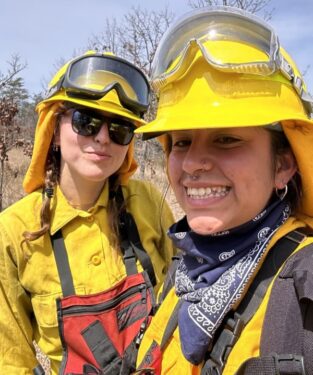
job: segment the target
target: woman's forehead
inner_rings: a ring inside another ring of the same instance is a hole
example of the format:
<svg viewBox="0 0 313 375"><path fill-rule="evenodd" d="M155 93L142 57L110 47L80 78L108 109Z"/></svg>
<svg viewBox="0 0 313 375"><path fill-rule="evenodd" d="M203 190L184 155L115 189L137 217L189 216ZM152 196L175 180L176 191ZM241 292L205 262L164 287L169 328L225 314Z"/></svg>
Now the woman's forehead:
<svg viewBox="0 0 313 375"><path fill-rule="evenodd" d="M167 134L172 137L174 136L178 136L186 134L187 135L197 136L201 136L205 134L243 134L241 135L248 134L260 134L264 133L265 134L267 129L263 127L257 126L252 126L250 127L233 127L217 128L195 129L191 129L172 131L168 132Z"/></svg>

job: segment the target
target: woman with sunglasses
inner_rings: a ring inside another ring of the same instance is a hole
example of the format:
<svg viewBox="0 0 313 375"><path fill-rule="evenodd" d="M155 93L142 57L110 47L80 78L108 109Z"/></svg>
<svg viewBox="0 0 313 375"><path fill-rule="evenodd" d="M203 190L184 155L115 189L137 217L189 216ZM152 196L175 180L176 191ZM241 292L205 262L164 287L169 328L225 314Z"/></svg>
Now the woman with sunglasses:
<svg viewBox="0 0 313 375"><path fill-rule="evenodd" d="M46 98L38 104L37 110L39 115L32 158L24 180L24 188L28 195L1 213L0 220L0 333L0 373L14 375L44 373L36 359L33 341L37 342L42 351L49 357L52 374L69 374L128 373L133 369L138 341L149 321L154 308L153 285L157 289L162 281L173 253L173 246L165 234L167 229L173 222L170 210L158 192L147 183L130 179L137 167L133 154L134 146L132 141L136 127L144 124L142 117L148 107L149 85L143 73L133 65L113 55L88 52L63 66L50 83Z"/></svg>
<svg viewBox="0 0 313 375"><path fill-rule="evenodd" d="M313 143L312 98L307 92L301 75L289 55L280 47L278 39L271 27L258 18L238 9L223 7L207 7L187 14L171 26L160 42L153 64L152 83L159 94L159 105L156 119L137 130L147 138L160 135L166 152L169 179L179 204L187 215L169 229L169 236L181 252L180 258L172 268L163 288L162 303L143 337L138 356L138 367L143 373L196 375L201 374L254 375L277 374L313 374L313 236L313 182L312 177Z"/></svg>

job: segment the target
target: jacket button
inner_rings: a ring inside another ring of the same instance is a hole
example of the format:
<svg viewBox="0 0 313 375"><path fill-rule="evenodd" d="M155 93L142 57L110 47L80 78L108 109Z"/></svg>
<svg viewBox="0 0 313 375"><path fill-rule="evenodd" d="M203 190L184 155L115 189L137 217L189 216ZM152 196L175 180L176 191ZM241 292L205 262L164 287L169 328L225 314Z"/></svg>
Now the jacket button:
<svg viewBox="0 0 313 375"><path fill-rule="evenodd" d="M91 223L92 222L94 221L94 216L88 216L86 219L87 221Z"/></svg>
<svg viewBox="0 0 313 375"><path fill-rule="evenodd" d="M96 266L101 264L101 260L100 256L96 255L94 256L93 256L91 260L92 260L92 263Z"/></svg>

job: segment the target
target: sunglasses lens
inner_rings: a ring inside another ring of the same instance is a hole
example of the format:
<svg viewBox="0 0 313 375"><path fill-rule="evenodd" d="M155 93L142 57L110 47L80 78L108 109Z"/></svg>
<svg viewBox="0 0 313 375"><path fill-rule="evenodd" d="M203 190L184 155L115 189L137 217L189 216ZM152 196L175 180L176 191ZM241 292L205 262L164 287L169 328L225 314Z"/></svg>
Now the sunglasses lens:
<svg viewBox="0 0 313 375"><path fill-rule="evenodd" d="M99 132L101 127L103 123L103 121L101 118L97 118L93 115L89 113L86 111L74 110L73 114L72 115L72 127L74 131L75 132L80 135L85 136L91 136L95 135Z"/></svg>
<svg viewBox="0 0 313 375"><path fill-rule="evenodd" d="M80 110L74 109L72 116L72 128L74 132L82 136L94 136L98 134L103 124L109 124L109 136L111 140L115 143L119 145L128 145L131 141L134 135L135 126L132 123L122 119L114 118L116 119L106 118L101 116L96 113L84 110Z"/></svg>
<svg viewBox="0 0 313 375"><path fill-rule="evenodd" d="M128 145L131 141L134 135L134 132L135 128L131 123L127 124L125 122L121 123L119 122L115 119L113 119L110 124L109 131L109 135L112 141L120 145Z"/></svg>

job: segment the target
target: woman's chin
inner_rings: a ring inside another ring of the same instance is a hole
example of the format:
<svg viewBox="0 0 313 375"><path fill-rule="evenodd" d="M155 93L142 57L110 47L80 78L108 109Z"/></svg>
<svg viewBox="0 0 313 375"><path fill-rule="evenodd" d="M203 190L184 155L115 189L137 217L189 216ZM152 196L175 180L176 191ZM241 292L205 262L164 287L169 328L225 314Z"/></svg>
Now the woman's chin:
<svg viewBox="0 0 313 375"><path fill-rule="evenodd" d="M225 230L225 226L222 221L215 217L203 216L189 217L187 214L187 219L189 226L191 230L198 234L203 235L207 235L212 234L223 231Z"/></svg>

